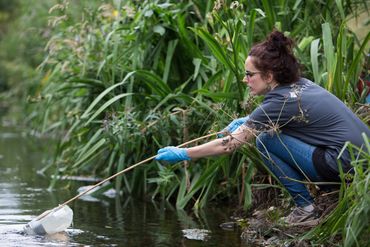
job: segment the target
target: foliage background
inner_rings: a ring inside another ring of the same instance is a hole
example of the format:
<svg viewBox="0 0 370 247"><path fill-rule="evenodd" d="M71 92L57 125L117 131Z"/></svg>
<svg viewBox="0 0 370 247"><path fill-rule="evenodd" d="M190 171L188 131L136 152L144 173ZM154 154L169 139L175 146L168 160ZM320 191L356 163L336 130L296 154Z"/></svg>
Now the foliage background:
<svg viewBox="0 0 370 247"><path fill-rule="evenodd" d="M79 175L107 177L156 153L157 148L169 145L177 145L194 138L218 131L236 117L248 114L261 99L248 97L248 90L241 82L244 72L243 64L251 46L262 39L275 28L296 40L295 53L301 62L304 76L316 82L333 93L359 114L365 122L369 122L369 114L360 114L363 109L366 90L360 91L361 74L368 73L369 32L359 35L354 32L353 19L360 15L358 22L368 24L368 2L343 0L315 1L270 0L254 1L216 1L206 0L162 1L158 0L144 1L125 0L105 1L36 1L2 1L0 3L0 111L7 111L33 128L34 133L54 136L58 141L54 158L41 172L48 174ZM248 146L229 157L204 159L169 167L157 162L148 163L114 180L110 186L138 197L162 198L173 201L178 208L191 207L203 207L211 200L229 200L236 197L245 210L253 206L252 193L255 189L280 187L270 181L262 166L257 152L253 146ZM361 195L368 195L369 187L365 182ZM364 205L369 220L369 200ZM53 180L50 186L55 186L58 180ZM342 227L336 232L345 232Z"/></svg>

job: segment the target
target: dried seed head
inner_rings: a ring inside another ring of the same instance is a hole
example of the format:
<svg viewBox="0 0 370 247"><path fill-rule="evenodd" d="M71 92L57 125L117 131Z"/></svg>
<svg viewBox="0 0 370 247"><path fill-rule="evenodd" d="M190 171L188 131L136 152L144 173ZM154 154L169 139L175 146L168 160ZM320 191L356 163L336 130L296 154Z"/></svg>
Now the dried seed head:
<svg viewBox="0 0 370 247"><path fill-rule="evenodd" d="M240 7L238 6L241 6L239 2L237 1L233 1L230 5L230 9L236 9Z"/></svg>
<svg viewBox="0 0 370 247"><path fill-rule="evenodd" d="M225 1L223 0L217 0L214 5L213 11L217 11L216 12L220 10L225 4Z"/></svg>

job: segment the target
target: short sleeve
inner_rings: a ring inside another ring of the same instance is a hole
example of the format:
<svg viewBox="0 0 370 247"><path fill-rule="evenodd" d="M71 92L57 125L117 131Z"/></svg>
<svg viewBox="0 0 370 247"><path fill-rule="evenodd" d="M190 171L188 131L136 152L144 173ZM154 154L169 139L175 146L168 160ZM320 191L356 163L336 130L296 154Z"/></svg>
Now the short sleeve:
<svg viewBox="0 0 370 247"><path fill-rule="evenodd" d="M276 129L275 130L288 125L296 118L298 111L297 103L285 101L268 101L264 102L259 106L250 114L250 118L246 123L247 127L254 129L258 131L267 131L272 129Z"/></svg>

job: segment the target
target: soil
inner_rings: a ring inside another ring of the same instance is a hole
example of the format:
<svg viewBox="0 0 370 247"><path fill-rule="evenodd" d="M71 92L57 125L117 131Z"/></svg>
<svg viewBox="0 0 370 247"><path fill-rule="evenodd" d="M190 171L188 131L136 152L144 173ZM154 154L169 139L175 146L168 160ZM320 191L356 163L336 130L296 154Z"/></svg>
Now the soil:
<svg viewBox="0 0 370 247"><path fill-rule="evenodd" d="M271 199L275 195L275 199L268 201L265 194L261 196L261 191L253 193L255 199L257 198L254 208L249 215L245 215L242 211L236 212L234 218L234 225L230 222L219 225L223 228L235 227L235 224L242 228L242 232L241 237L244 242L251 246L297 246L301 247L310 246L309 242L303 241L298 242L297 237L313 228L315 226L321 223L332 210L336 207L338 200L338 191L329 192L329 193L322 192L317 194L315 198L315 208L318 213L318 219L313 221L305 222L299 225L289 226L283 224L278 220L289 213L289 207L283 205L287 202L280 201L280 205L276 205L276 195L277 191L268 192ZM266 199L258 202L258 201L264 197Z"/></svg>

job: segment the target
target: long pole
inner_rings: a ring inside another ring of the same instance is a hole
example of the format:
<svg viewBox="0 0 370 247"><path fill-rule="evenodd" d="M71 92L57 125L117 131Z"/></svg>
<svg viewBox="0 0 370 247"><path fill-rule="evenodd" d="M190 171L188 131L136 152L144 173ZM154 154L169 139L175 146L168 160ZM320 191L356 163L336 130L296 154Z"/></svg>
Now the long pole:
<svg viewBox="0 0 370 247"><path fill-rule="evenodd" d="M138 166L143 164L149 161L154 159L157 155L154 155L131 166L121 171L116 173L105 179L94 185L93 186L77 195L61 204L53 210L47 211L37 217L37 221L43 218L49 214L50 212L59 210L59 209L73 201L84 195L95 188L108 181L120 175L133 169ZM187 142L183 143L176 147L183 147L187 145L195 142L224 132L215 132L217 133L213 133L200 137L196 138Z"/></svg>

